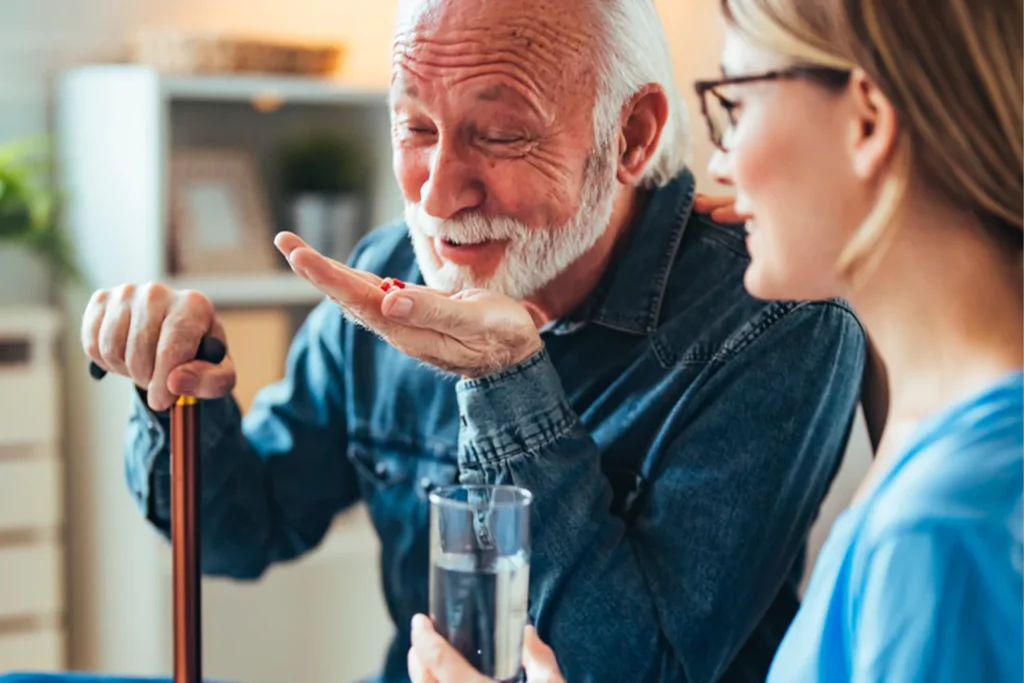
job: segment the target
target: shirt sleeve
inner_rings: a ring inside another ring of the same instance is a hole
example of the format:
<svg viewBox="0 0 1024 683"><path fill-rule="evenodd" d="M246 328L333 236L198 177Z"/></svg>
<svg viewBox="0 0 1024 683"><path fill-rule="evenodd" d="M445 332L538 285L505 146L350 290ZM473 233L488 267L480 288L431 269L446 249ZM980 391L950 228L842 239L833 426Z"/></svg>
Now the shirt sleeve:
<svg viewBox="0 0 1024 683"><path fill-rule="evenodd" d="M359 498L357 476L346 454L345 387L341 345L343 317L333 302L325 301L312 312L291 344L284 379L260 390L244 420L233 397L201 401L199 418L201 552L202 572L242 579L257 579L269 565L299 556L321 542L334 516ZM168 413L153 413L137 395L126 436L125 476L140 511L166 538L170 535L170 469Z"/></svg>
<svg viewBox="0 0 1024 683"><path fill-rule="evenodd" d="M944 525L892 534L873 547L851 600L851 651L853 683L963 683L967 681L1024 681L1024 608L1021 576L1011 560L1011 550L1006 543L974 529L969 523L950 528Z"/></svg>
<svg viewBox="0 0 1024 683"><path fill-rule="evenodd" d="M669 681L704 683L720 680L787 580L842 453L856 404L863 349L860 327L846 311L833 306L805 306L774 322L744 349L708 369L700 381L674 402L663 436L637 437L637 448L653 449L650 460L656 462L628 519L612 511L613 488L602 467L601 450L570 405L555 369L544 351L505 373L481 380L463 381L457 389L465 422L459 438L462 481L520 485L533 492L530 614L542 637L554 648L567 681Z"/></svg>

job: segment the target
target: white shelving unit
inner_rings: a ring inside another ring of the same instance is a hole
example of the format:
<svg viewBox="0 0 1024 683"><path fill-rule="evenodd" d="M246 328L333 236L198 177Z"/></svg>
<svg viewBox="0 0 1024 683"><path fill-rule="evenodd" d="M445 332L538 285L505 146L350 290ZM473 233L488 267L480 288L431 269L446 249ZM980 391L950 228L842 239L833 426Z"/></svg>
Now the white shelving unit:
<svg viewBox="0 0 1024 683"><path fill-rule="evenodd" d="M273 156L290 137L315 129L335 128L363 140L375 152L366 227L378 225L401 215L401 197L391 172L389 122L386 91L349 87L333 81L299 78L270 78L213 76L165 77L149 68L126 65L85 66L71 71L60 80L58 117L66 189L70 194L70 219L73 230L85 229L77 246L86 265L98 264L88 272L97 286L120 281L126 273L168 281L179 277L208 286L214 296L222 286L229 297L250 285L262 295L247 295L241 298L278 303L308 303L316 297L284 271L261 275L180 275L171 271L168 261L168 161L175 147L245 147L264 166L274 165ZM109 266L114 252L128 256L118 269ZM282 219L283 207L274 205L274 216ZM276 200L272 187L267 190L272 200Z"/></svg>
<svg viewBox="0 0 1024 683"><path fill-rule="evenodd" d="M73 331L66 355L69 456L71 559L71 666L78 669L163 676L171 672L170 549L143 520L125 485L123 467L124 431L133 396L128 381L113 376L100 383L90 380L76 335L91 288L157 280L203 292L221 309L286 309L296 325L323 295L286 269L267 273L186 275L170 271L168 256L168 161L175 146L246 146L262 162L270 160L282 141L307 128L335 127L356 135L374 151L368 225L378 225L401 215L401 197L392 175L387 92L304 78L216 77L166 77L144 66L96 65L70 70L59 80L56 115L62 185L68 197L66 215L76 252L91 287L67 295L67 324ZM255 584L206 579L203 584L205 673L212 679L257 683L291 680L313 683L351 681L378 671L391 630L379 588L377 540L363 507L341 516L320 549L305 559L274 569ZM261 639L276 643L273 651L257 646Z"/></svg>
<svg viewBox="0 0 1024 683"><path fill-rule="evenodd" d="M178 276L167 279L168 284L177 289L189 289L201 291L218 307L228 306L235 307L261 305L312 305L323 299L323 294L307 282L289 273L258 275L191 276Z"/></svg>
<svg viewBox="0 0 1024 683"><path fill-rule="evenodd" d="M255 102L280 100L282 104L294 103L379 106L387 102L387 94L382 90L351 86L338 82L299 77L217 76L169 76L161 79L162 90L165 98L174 99L221 101L250 101Z"/></svg>
<svg viewBox="0 0 1024 683"><path fill-rule="evenodd" d="M57 671L65 667L65 623L64 558L66 553L64 528L65 510L63 503L64 465L62 454L60 379L55 351L60 322L58 313L48 308L0 308L0 673L11 669Z"/></svg>

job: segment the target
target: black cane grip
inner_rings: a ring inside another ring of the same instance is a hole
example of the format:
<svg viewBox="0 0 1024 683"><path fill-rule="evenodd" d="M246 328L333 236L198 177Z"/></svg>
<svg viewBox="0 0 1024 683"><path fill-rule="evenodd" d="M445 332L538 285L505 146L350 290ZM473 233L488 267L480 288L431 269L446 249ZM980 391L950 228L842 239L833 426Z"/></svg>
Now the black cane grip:
<svg viewBox="0 0 1024 683"><path fill-rule="evenodd" d="M204 336L201 340L194 359L214 364L218 364L223 360L226 355L226 347L222 341L212 336ZM91 361L89 367L90 375L97 380L102 379L108 373L94 362Z"/></svg>
<svg viewBox="0 0 1024 683"><path fill-rule="evenodd" d="M196 354L195 359L201 361L210 363L215 365L220 363L226 356L226 347L222 341L212 336L204 336L201 340Z"/></svg>

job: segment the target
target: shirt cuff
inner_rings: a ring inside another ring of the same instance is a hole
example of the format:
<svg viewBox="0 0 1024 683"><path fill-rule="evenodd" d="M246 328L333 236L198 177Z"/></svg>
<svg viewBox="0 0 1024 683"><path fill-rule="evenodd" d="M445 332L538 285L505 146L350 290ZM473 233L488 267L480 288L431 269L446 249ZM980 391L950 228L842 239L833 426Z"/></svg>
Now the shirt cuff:
<svg viewBox="0 0 1024 683"><path fill-rule="evenodd" d="M141 514L147 515L149 510L151 476L155 461L161 452L168 447L169 419L166 414L155 414L145 402L145 394L136 388L133 391L134 397L125 446L125 476L135 504Z"/></svg>
<svg viewBox="0 0 1024 683"><path fill-rule="evenodd" d="M462 380L456 385L461 424L459 439L459 464L474 467L491 464L523 454L533 453L570 431L576 425L577 417L568 403L559 377L546 350L542 349L518 364L499 373L482 378Z"/></svg>
<svg viewBox="0 0 1024 683"><path fill-rule="evenodd" d="M151 516L155 513L159 519L168 514L170 500L164 486L153 486L154 482L164 483L170 480L170 411L156 413L147 405L145 392L136 388L131 417L126 437L125 476L137 507L144 516ZM208 453L216 447L224 435L224 425L229 423L234 404L230 397L200 401L202 413L199 420L200 453Z"/></svg>

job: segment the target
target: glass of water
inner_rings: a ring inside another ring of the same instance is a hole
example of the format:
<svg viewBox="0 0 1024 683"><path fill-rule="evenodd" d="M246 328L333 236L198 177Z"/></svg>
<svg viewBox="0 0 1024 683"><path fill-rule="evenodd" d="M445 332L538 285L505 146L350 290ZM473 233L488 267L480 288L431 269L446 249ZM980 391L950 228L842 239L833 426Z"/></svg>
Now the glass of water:
<svg viewBox="0 0 1024 683"><path fill-rule="evenodd" d="M439 487L430 493L430 616L437 631L481 673L503 683L521 680L522 638L527 619L530 553L529 517L532 494L525 489L511 486L456 486Z"/></svg>

